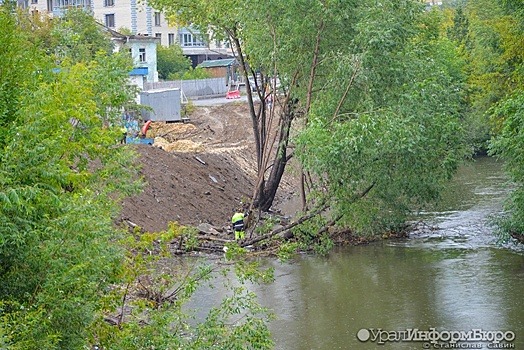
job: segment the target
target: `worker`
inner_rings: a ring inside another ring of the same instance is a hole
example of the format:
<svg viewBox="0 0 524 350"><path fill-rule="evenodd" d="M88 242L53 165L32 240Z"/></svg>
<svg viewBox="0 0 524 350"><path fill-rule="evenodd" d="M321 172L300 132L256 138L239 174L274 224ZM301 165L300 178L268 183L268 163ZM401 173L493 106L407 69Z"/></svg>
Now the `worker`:
<svg viewBox="0 0 524 350"><path fill-rule="evenodd" d="M121 127L120 130L122 134L121 139L121 144L126 144L127 134L127 129L125 127Z"/></svg>
<svg viewBox="0 0 524 350"><path fill-rule="evenodd" d="M235 240L237 240L244 239L245 235L244 228L244 214L240 212L236 212L232 217L232 225L234 232L235 236Z"/></svg>

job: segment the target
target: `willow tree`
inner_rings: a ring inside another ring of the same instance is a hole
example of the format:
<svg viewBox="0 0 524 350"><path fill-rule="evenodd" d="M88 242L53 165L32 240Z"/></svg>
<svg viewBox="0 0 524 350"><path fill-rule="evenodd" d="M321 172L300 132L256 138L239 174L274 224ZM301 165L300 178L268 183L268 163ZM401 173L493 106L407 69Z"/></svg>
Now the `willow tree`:
<svg viewBox="0 0 524 350"><path fill-rule="evenodd" d="M268 210L272 204L286 166L292 155L289 149L290 132L293 121L299 116L306 114L311 101L311 94L317 74L316 67L324 50L331 50L333 43L328 37L335 39L339 30L331 31L330 27L343 27L341 20L337 1L313 2L300 0L290 1L270 1L264 2L254 1L226 0L200 1L180 0L172 1L156 0L152 5L163 10L180 25L188 23L199 28L202 33L212 33L213 38L229 40L242 69L245 81L252 80L256 86L255 92L247 88L247 94L256 149L258 179L253 198L254 206L262 210ZM269 108L267 103L255 103L272 98L274 108Z"/></svg>
<svg viewBox="0 0 524 350"><path fill-rule="evenodd" d="M154 3L177 19L198 24L202 31L226 35L232 43L246 76L260 74L263 84L268 83L275 90L278 81L277 108L268 110L265 104L255 105L250 90L248 96L256 141L259 178L255 203L262 209L268 209L289 158L298 154L304 170L303 192L307 194L307 206L313 215L325 211L334 215L328 222L358 229L381 221L397 224L414 206L437 198L440 186L450 177L463 154L460 140L461 130L458 115L461 106L462 78L461 64L451 43L440 36L437 14L426 14L420 1L342 1L338 0L310 1L301 0L285 1L209 1L159 0ZM271 134L271 123L279 125L277 136ZM293 148L289 147L290 136L294 141ZM264 101L263 91L257 96Z"/></svg>
<svg viewBox="0 0 524 350"><path fill-rule="evenodd" d="M355 13L358 31L348 42L353 54L344 58L331 60L332 80L326 80L325 97L314 102L311 109L308 128L298 138L299 156L306 169L316 175L316 197L330 209L329 225L337 224L354 232L371 234L400 229L411 212L438 198L440 191L464 155L460 117L464 89L463 63L457 58L455 46L440 34L438 13L426 13L414 2L381 2L382 6L363 6Z"/></svg>
<svg viewBox="0 0 524 350"><path fill-rule="evenodd" d="M524 239L524 184L523 141L524 112L523 108L524 98L524 13L522 0L506 0L501 3L495 2L492 6L500 6L499 10L504 14L503 20L492 21L494 31L498 33L497 40L498 55L493 64L501 76L499 81L505 82L504 94L497 95L500 99L490 106L489 113L495 126L494 135L490 145L490 152L504 159L505 168L515 185L515 189L509 197L505 205L505 212L498 220L501 236L507 240L512 237L523 243Z"/></svg>

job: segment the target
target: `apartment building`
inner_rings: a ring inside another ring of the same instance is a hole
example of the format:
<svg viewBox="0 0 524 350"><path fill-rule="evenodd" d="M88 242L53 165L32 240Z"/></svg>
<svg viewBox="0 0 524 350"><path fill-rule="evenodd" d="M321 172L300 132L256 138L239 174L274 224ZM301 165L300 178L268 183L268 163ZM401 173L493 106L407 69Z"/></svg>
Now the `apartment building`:
<svg viewBox="0 0 524 350"><path fill-rule="evenodd" d="M179 28L169 25L164 15L147 4L147 1L137 0L25 0L31 11L46 12L56 16L61 16L65 10L72 7L84 9L92 13L98 22L113 30L139 36L145 36L158 38L162 46L180 45L185 55L191 59L194 67L205 60L228 58L233 56L229 45L219 42L207 42L198 31L188 28Z"/></svg>

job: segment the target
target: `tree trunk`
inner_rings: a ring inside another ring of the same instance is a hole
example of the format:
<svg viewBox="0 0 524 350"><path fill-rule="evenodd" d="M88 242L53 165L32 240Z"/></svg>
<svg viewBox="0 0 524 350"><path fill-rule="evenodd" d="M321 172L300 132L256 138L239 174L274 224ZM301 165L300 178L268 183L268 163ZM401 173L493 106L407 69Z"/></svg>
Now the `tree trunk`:
<svg viewBox="0 0 524 350"><path fill-rule="evenodd" d="M263 211L267 211L271 208L282 178L287 162L290 157L287 152L291 125L295 115L296 101L290 101L289 95L289 91L282 97L285 102L277 121L279 124L277 149L273 150L274 142L270 142L269 138L271 127L273 120L272 115L268 116L265 101L264 86L261 86L257 94L260 99L260 105L256 108L253 94L248 83L246 83L246 90L255 141L257 164L258 180L254 190L252 205L250 209L255 208ZM243 53L241 44L235 31L230 31L229 34L237 52L239 62L246 82L249 82L249 72L256 76L252 70L248 65ZM268 160L272 153L274 153L273 163L269 163ZM266 172L268 168L268 163L271 170L269 175L266 180ZM276 105L276 95L272 105ZM266 82L262 74L262 83ZM269 113L275 113L274 109Z"/></svg>
<svg viewBox="0 0 524 350"><path fill-rule="evenodd" d="M278 146L275 153L270 173L267 180L263 179L257 189L254 202L254 207L264 211L268 211L272 205L278 189L288 161L291 158L287 151L291 126L293 120L295 115L295 108L296 103L288 100L282 112L280 122Z"/></svg>

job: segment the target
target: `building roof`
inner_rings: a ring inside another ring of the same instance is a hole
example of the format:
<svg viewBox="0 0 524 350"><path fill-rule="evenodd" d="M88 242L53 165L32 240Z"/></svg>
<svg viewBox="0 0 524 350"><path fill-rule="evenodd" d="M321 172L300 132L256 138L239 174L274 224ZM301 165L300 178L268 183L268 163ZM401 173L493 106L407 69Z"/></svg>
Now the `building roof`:
<svg viewBox="0 0 524 350"><path fill-rule="evenodd" d="M103 30L109 33L113 40L119 40L125 43L131 41L150 41L154 42L155 41L160 42L160 38L146 35L137 34L135 35L126 35L119 32L106 26L102 23L96 22L99 26L101 26Z"/></svg>
<svg viewBox="0 0 524 350"><path fill-rule="evenodd" d="M236 59L234 58L228 58L230 59L225 59L209 60L203 61L200 65L199 63L199 67L205 68L226 67L236 64Z"/></svg>

